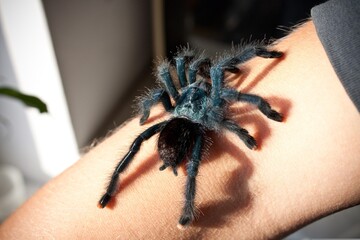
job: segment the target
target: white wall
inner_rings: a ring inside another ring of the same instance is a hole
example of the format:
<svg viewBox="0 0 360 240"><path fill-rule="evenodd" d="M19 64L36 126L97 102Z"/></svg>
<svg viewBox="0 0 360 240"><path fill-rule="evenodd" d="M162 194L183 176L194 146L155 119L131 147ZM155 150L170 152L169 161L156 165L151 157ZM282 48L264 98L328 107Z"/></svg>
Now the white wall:
<svg viewBox="0 0 360 240"><path fill-rule="evenodd" d="M151 69L152 57L150 1L132 0L107 1L91 0L64 0L60 1L50 0L44 0L44 5L66 94L78 144L83 146L91 142L95 134L102 126L109 116L118 103L145 69Z"/></svg>
<svg viewBox="0 0 360 240"><path fill-rule="evenodd" d="M56 175L78 159L78 150L70 120L60 77L41 1L37 0L0 0L0 23L1 27L0 54L0 72L2 79L1 84L15 87L26 93L38 96L45 101L50 112L49 114L39 114L37 110L26 108L14 100L1 97L1 112L3 120L6 124L3 128L5 135L1 140L0 161L17 166L24 173L26 178L43 182L52 176Z"/></svg>
<svg viewBox="0 0 360 240"><path fill-rule="evenodd" d="M20 167L27 177L44 181L60 172L76 160L78 155L78 146L82 147L92 141L92 138L107 121L120 100L127 94L144 71L151 68L152 61L151 20L150 2L137 0L105 1L65 0L61 1L47 0L0 0L0 56L1 62L0 67L1 83L20 88L22 91L39 96L48 104L50 115L41 115L33 109L27 109L17 102L5 98L0 98L1 113L0 118L0 136L11 132L11 137L1 144L2 148L0 162L9 162ZM70 110L72 125L69 119L68 108ZM50 27L51 39L49 32L48 23ZM59 73L58 64L60 69L61 77Z"/></svg>

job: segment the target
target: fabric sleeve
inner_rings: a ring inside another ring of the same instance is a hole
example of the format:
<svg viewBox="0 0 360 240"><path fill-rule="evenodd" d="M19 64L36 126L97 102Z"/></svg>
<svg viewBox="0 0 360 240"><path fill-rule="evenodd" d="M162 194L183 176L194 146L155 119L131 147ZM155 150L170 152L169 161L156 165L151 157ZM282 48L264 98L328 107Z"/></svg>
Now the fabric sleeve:
<svg viewBox="0 0 360 240"><path fill-rule="evenodd" d="M314 7L311 11L311 15L319 38L335 71L349 96L360 113L360 0L331 0L329 1Z"/></svg>

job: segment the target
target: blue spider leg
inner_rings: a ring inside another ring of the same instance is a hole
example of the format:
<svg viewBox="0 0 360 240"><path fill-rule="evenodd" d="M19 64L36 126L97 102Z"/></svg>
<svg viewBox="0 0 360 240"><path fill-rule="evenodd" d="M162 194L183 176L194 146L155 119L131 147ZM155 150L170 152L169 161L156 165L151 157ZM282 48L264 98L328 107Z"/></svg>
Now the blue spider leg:
<svg viewBox="0 0 360 240"><path fill-rule="evenodd" d="M111 179L106 191L106 192L101 198L99 201L98 205L100 208L104 208L107 205L111 198L116 193L116 189L119 181L119 174L125 170L128 165L134 157L137 152L139 151L140 147L144 140L147 140L155 134L161 131L162 128L166 125L168 121L164 121L155 125L154 125L147 129L136 138L133 142L128 152L118 164L115 169L111 177Z"/></svg>
<svg viewBox="0 0 360 240"><path fill-rule="evenodd" d="M195 204L194 204L196 189L196 177L198 172L198 168L201 160L201 156L203 145L204 138L203 135L197 135L192 152L191 158L187 166L187 180L185 190L185 203L182 212L182 214L179 220L179 227L181 228L190 224L194 220L195 216Z"/></svg>
<svg viewBox="0 0 360 240"><path fill-rule="evenodd" d="M189 84L191 84L195 82L196 80L196 75L197 75L200 68L203 67L210 66L211 62L209 58L200 58L194 61L190 64L188 72L189 76ZM203 77L209 77L209 73L207 72L200 74L203 75L208 75Z"/></svg>
<svg viewBox="0 0 360 240"><path fill-rule="evenodd" d="M251 46L243 50L238 54L231 58L226 59L221 62L220 65L224 66L224 70L226 70L232 72L238 72L236 65L238 65L246 62L250 60L255 57L270 58L279 58L283 56L283 52L274 51L270 51L265 48L267 47L257 46Z"/></svg>
<svg viewBox="0 0 360 240"><path fill-rule="evenodd" d="M244 63L255 57L270 58L280 58L283 54L282 52L274 51L270 51L263 47L257 46L255 47L251 47L247 48L234 57L225 59L214 66L210 69L210 75L212 83L211 95L213 99L213 106L219 106L222 104L222 100L220 96L220 93L223 86L224 78L224 71L228 71L234 73L240 72L237 65Z"/></svg>
<svg viewBox="0 0 360 240"><path fill-rule="evenodd" d="M173 110L173 107L171 103L169 95L165 90L161 89L156 89L152 91L151 91L148 98L142 101L141 109L142 115L140 122L141 126L148 119L150 112L151 107L160 101L163 105L165 109L165 110L169 112Z"/></svg>
<svg viewBox="0 0 360 240"><path fill-rule="evenodd" d="M158 71L158 75L161 82L164 83L165 87L167 91L176 102L177 102L179 98L179 94L177 90L171 77L170 70L170 66L168 62L164 61L163 63L159 65L157 69Z"/></svg>
<svg viewBox="0 0 360 240"><path fill-rule="evenodd" d="M237 65L244 63L255 57L270 58L280 58L283 54L282 52L274 51L270 51L263 47L257 46L253 47L247 48L235 56L230 58L225 59L216 65L212 67L210 71L210 75L212 80L212 86L213 84L212 92L213 102L215 106L220 106L222 102L220 96L220 91L221 91L224 79L224 71L228 71L234 73L240 72Z"/></svg>
<svg viewBox="0 0 360 240"><path fill-rule="evenodd" d="M256 141L249 133L246 129L242 128L232 120L227 119L222 122L222 126L226 129L236 134L245 144L249 149L255 149L257 148L257 144Z"/></svg>
<svg viewBox="0 0 360 240"><path fill-rule="evenodd" d="M210 75L212 83L211 96L213 104L214 107L218 107L222 105L223 104L223 100L220 95L221 94L221 90L223 87L224 73L223 69L221 65L216 65L210 68Z"/></svg>
<svg viewBox="0 0 360 240"><path fill-rule="evenodd" d="M265 100L261 97L256 95L250 94L246 94L230 89L224 89L222 92L221 97L226 100L231 101L240 101L247 102L251 104L256 105L259 110L266 116L271 119L275 121L281 122L283 120L283 116L279 113L271 108L270 104Z"/></svg>
<svg viewBox="0 0 360 240"><path fill-rule="evenodd" d="M186 77L185 68L185 57L177 57L175 58L176 64L176 69L180 84L181 88L182 88L188 85Z"/></svg>

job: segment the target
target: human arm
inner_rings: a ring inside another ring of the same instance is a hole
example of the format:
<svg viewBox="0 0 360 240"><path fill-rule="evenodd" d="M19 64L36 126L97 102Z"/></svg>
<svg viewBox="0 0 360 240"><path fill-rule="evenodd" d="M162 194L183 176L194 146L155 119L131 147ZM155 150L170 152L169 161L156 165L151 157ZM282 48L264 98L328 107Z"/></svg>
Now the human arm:
<svg viewBox="0 0 360 240"><path fill-rule="evenodd" d="M263 96L274 108L285 115L284 123L273 122L251 108L250 113L239 114L237 121L256 138L260 146L257 151L248 150L238 138L230 133L221 137L213 136L214 142L206 158L200 166L196 202L201 212L197 221L185 231L179 231L176 226L182 205L185 175L181 170L178 177L174 177L171 171L158 172L159 162L155 147L156 138L146 141L125 173L121 175L121 187L111 208L99 209L96 205L103 191L109 176L120 158L127 150L133 139L146 128L168 116L158 106L154 109L147 124L139 126L139 118L132 120L84 156L73 166L52 180L39 191L0 227L0 239L36 239L40 237L62 239L108 239L199 238L226 239L239 237L248 239L275 238L292 231L318 218L360 203L360 119L359 114L335 74L316 34L313 24L309 22L280 41L274 48L286 54L281 60L273 60L256 58L244 66L243 76L232 78L232 82L239 90Z"/></svg>

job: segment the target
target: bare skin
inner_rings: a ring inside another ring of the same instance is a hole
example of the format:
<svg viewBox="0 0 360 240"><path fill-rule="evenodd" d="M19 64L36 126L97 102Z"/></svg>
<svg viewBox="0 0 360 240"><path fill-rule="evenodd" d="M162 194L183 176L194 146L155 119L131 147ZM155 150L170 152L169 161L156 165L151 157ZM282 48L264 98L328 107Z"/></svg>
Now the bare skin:
<svg viewBox="0 0 360 240"><path fill-rule="evenodd" d="M186 178L185 171L179 171L179 176L175 177L170 169L159 172L160 163L156 149L156 137L146 141L125 173L121 175L121 185L115 200L110 203L110 208L100 209L95 206L103 193L108 179L117 162L126 152L133 139L146 128L168 117L160 106L154 108L145 126L139 126L139 118L133 119L81 158L76 164L48 183L0 226L0 239L192 239L256 239L279 238L321 217L360 203L360 116L337 77L316 34L313 24L309 22L278 43L273 49L286 53L282 59L266 59L256 58L245 65L242 76L230 75L230 84L244 92L257 94L268 100L274 109L285 115L283 124L265 118L259 111L245 104L238 104L234 114L236 121L257 139L260 147L255 151L249 150L235 135L228 133L222 136L212 135L214 143L200 166L196 202L200 213L197 221L183 232L175 228L181 212L183 197L183 189Z"/></svg>

